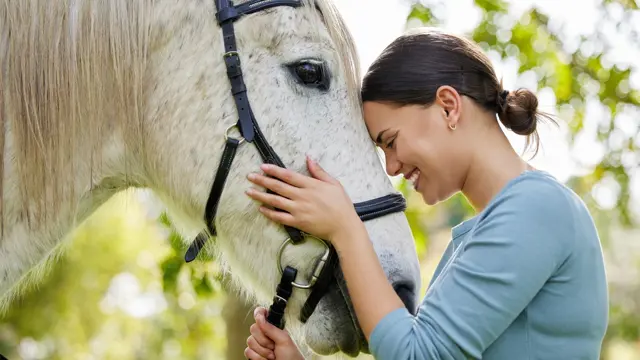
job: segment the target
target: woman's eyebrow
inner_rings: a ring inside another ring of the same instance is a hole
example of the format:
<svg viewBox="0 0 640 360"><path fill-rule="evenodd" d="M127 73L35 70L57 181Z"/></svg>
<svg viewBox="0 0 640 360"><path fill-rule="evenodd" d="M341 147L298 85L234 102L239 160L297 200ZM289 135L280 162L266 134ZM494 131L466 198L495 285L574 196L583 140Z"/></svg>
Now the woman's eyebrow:
<svg viewBox="0 0 640 360"><path fill-rule="evenodd" d="M390 129L385 129L378 133L378 134L375 141L376 141L377 144L381 144L382 142L382 137L384 133L388 130Z"/></svg>

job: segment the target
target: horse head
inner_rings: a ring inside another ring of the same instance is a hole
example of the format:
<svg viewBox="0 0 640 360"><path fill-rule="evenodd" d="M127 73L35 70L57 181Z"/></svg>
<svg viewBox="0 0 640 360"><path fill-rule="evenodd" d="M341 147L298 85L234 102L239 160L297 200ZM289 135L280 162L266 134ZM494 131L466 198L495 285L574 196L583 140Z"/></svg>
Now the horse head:
<svg viewBox="0 0 640 360"><path fill-rule="evenodd" d="M131 186L150 188L163 201L178 231L190 242L205 229L215 226L215 237L202 251L218 258L239 289L259 304L270 305L281 276L278 262L297 268L299 283L310 277L325 248L321 241L307 241L279 250L289 235L283 227L264 218L244 192L250 185L245 176L258 170L264 155L248 140L238 146L218 203L214 224L206 224L204 214L228 135L236 138L239 109L228 76L224 32L217 20L234 13L218 13L221 4L244 8L246 14L233 21L233 34L247 98L259 130L286 167L306 174L305 155L309 155L342 183L354 204L395 193L365 126L359 99L359 68L354 43L340 15L330 0L300 0L300 6L290 6L294 0L252 0L226 4L221 0L143 1L116 0L105 2L80 0L55 2L41 8L36 1L17 1L0 10L0 30L2 71L0 110L8 115L5 158L17 159L5 168L4 216L13 222L5 224L0 255L12 260L11 267L0 266L8 280L0 284L3 291L28 268L41 261L61 238L60 233L71 229L74 220L82 219L117 190ZM305 324L298 319L311 290L295 288L286 308L287 328L317 353L329 354L341 351L353 355L368 349L337 268L332 281ZM408 222L402 213L392 213L364 222L386 275L411 310L415 310L420 283L418 262ZM26 245L24 238L38 239Z"/></svg>

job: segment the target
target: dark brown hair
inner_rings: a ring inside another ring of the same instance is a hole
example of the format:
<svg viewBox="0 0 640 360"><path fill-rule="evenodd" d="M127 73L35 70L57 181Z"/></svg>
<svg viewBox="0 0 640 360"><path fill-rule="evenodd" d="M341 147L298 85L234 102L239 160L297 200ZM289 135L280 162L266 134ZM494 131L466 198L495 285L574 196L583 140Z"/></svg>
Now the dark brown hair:
<svg viewBox="0 0 640 360"><path fill-rule="evenodd" d="M527 137L526 149L533 143L537 154L539 143L539 137L536 126L540 116L553 120L547 115L537 111L538 101L536 95L526 89L519 89L511 92L504 90L494 71L490 61L479 46L468 39L436 30L423 28L410 31L393 41L373 63L364 77L362 89L362 101L373 101L398 105L431 105L434 101L438 88L445 85L451 86L460 94L468 97L487 110L495 112L504 126L517 134Z"/></svg>

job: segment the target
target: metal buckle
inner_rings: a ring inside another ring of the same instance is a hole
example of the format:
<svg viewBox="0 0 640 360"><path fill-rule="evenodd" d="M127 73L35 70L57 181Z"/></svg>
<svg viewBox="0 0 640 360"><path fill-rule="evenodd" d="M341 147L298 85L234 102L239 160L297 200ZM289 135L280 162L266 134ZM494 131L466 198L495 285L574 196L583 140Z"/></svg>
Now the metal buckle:
<svg viewBox="0 0 640 360"><path fill-rule="evenodd" d="M223 57L224 57L239 56L238 52L236 51L229 51L225 53L224 52Z"/></svg>
<svg viewBox="0 0 640 360"><path fill-rule="evenodd" d="M280 296L276 294L273 299L273 300L274 303L279 302L283 302L281 303L287 304L288 302L287 300Z"/></svg>
<svg viewBox="0 0 640 360"><path fill-rule="evenodd" d="M226 141L230 138L229 133L230 130L238 127L237 124L234 124L227 128L224 135ZM233 138L239 141L239 144L241 144L245 141L244 136L243 138L241 134L239 137Z"/></svg>
<svg viewBox="0 0 640 360"><path fill-rule="evenodd" d="M293 286L300 289L309 289L313 287L318 279L328 260L330 254L330 250L329 246L326 242L319 238L309 234L305 234L305 240L307 236L315 239L319 241L325 247L325 251L319 260L314 269L310 281L306 284L300 284L295 282L291 282ZM279 249L277 255L277 260L278 270L282 276L283 270L282 261L282 255L284 250L289 243L293 243L291 237L288 237L282 244Z"/></svg>

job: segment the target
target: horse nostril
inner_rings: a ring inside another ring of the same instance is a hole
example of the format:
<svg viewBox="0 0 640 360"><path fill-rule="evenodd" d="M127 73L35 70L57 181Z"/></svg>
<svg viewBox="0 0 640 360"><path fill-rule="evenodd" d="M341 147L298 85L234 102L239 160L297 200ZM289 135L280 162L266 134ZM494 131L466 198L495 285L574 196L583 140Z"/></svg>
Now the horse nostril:
<svg viewBox="0 0 640 360"><path fill-rule="evenodd" d="M416 303L414 286L409 283L404 282L400 283L393 284L393 287L396 293L400 298L409 312L413 315L415 315L417 311L416 307Z"/></svg>

